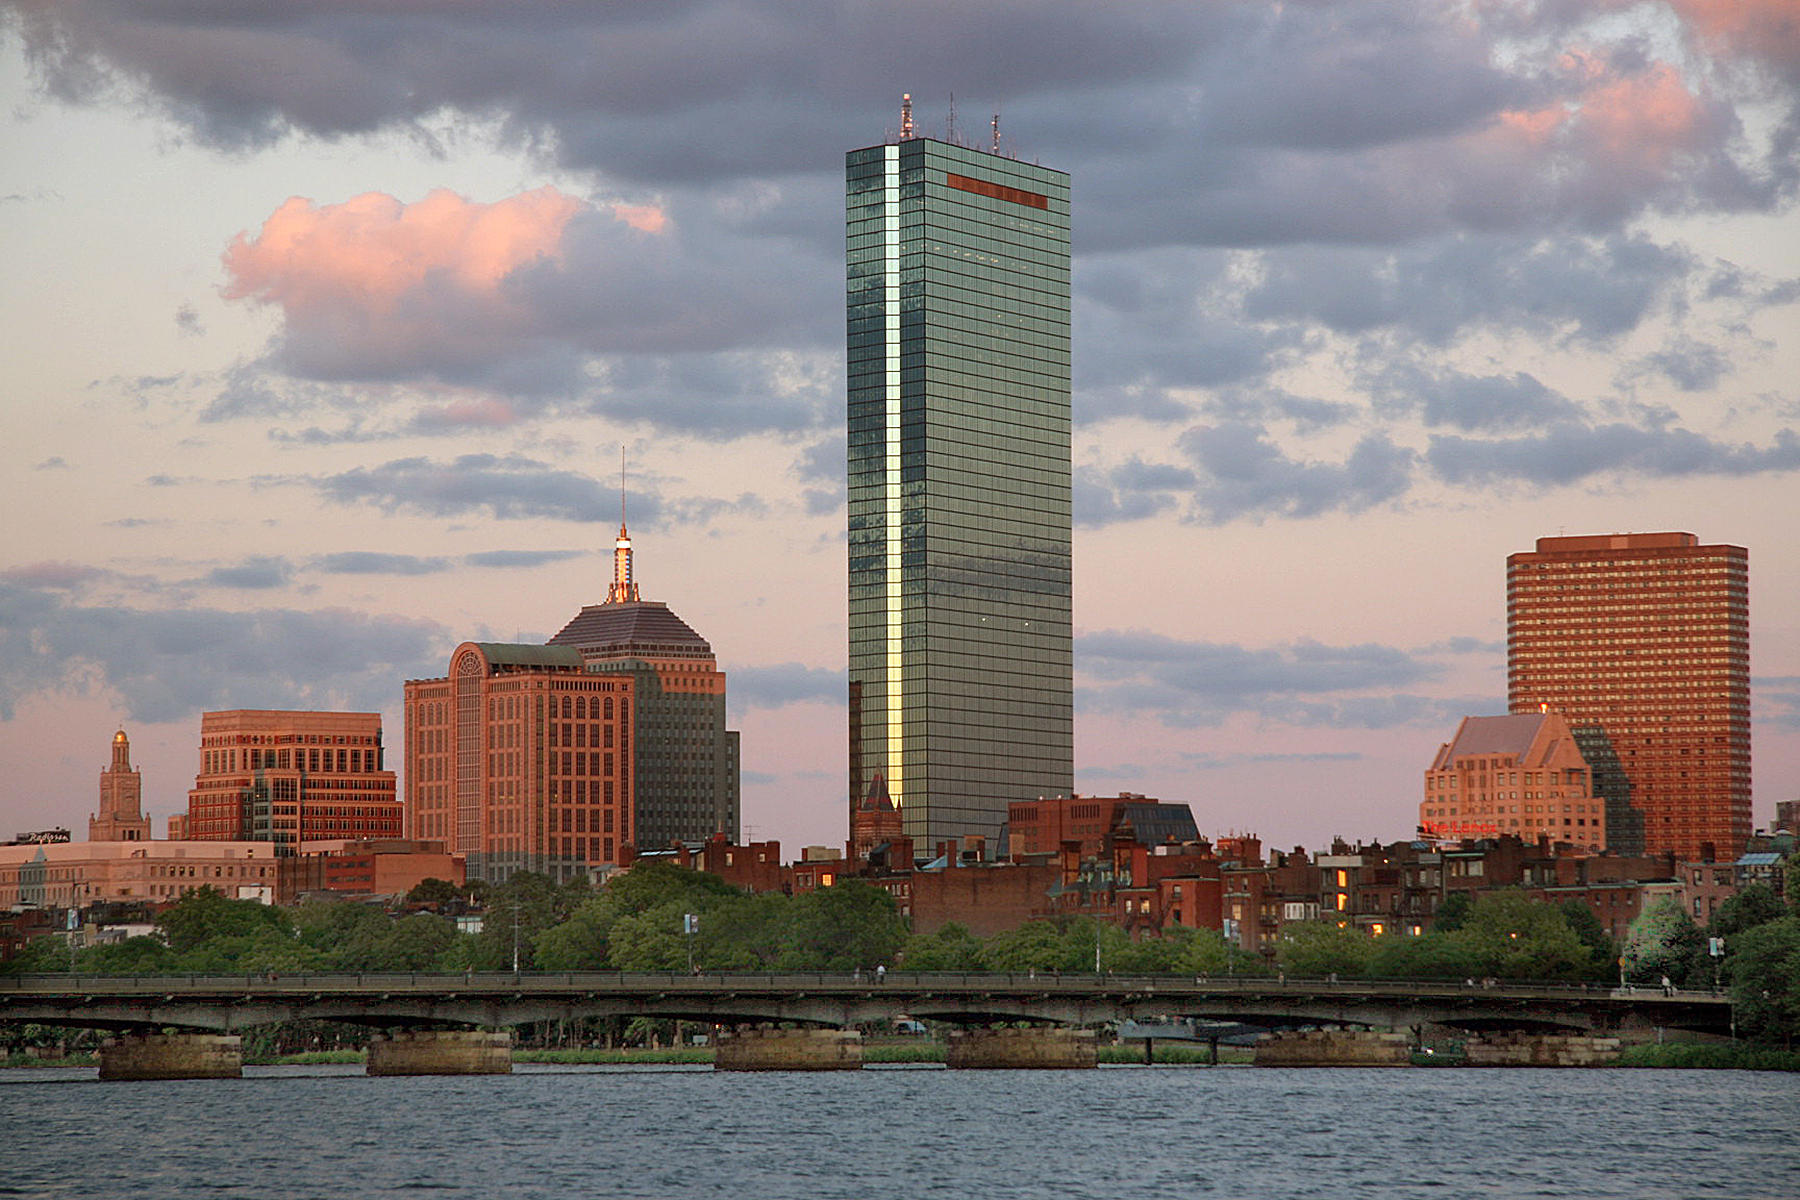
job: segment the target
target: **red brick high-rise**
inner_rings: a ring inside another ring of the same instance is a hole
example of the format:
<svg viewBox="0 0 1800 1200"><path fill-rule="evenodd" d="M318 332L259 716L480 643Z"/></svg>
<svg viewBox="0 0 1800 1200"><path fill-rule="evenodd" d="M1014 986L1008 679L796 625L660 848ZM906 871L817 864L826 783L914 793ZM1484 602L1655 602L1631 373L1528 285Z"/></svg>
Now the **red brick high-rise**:
<svg viewBox="0 0 1800 1200"><path fill-rule="evenodd" d="M446 841L452 853L466 857L467 878L497 883L524 869L565 879L614 862L634 843L634 679L585 670L580 653L569 647L467 642L455 649L445 678L406 681L404 693L407 814L411 838Z"/></svg>
<svg viewBox="0 0 1800 1200"><path fill-rule="evenodd" d="M184 836L191 840L273 842L276 855L293 855L301 841L402 836L404 820L394 772L385 768L380 713L234 710L202 714L200 770L190 791Z"/></svg>
<svg viewBox="0 0 1800 1200"><path fill-rule="evenodd" d="M1702 545L1690 532L1539 538L1535 552L1513 554L1507 559L1509 706L1513 713L1535 712L1542 704L1566 716L1593 774L1593 793L1605 801L1608 846L1625 855L1672 851L1686 859L1699 859L1708 848L1720 858L1736 858L1751 831L1751 763L1747 550L1734 545Z"/></svg>

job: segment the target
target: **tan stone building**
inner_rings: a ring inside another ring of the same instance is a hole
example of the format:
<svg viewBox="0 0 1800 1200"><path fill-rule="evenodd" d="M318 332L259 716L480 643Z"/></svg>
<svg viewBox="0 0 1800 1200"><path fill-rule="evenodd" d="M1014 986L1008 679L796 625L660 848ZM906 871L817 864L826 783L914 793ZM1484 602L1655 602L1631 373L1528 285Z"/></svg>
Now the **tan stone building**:
<svg viewBox="0 0 1800 1200"><path fill-rule="evenodd" d="M273 901L277 879L274 848L267 842L212 841L208 842L122 841L0 846L0 908L83 908L93 903L116 901L171 902L200 887L210 886L233 898Z"/></svg>
<svg viewBox="0 0 1800 1200"><path fill-rule="evenodd" d="M141 807L142 785L141 774L131 766L129 738L122 729L115 734L112 744L112 762L101 774L99 812L90 815L88 840L92 842L147 841L151 838L150 821L143 815Z"/></svg>
<svg viewBox="0 0 1800 1200"><path fill-rule="evenodd" d="M1582 850L1598 851L1606 845L1604 804L1592 795L1590 772L1567 721L1558 713L1548 711L1506 716L1464 717L1453 740L1441 746L1424 778L1424 797L1419 810L1419 829L1426 836L1441 839L1483 838L1511 834L1528 842L1544 836Z"/></svg>

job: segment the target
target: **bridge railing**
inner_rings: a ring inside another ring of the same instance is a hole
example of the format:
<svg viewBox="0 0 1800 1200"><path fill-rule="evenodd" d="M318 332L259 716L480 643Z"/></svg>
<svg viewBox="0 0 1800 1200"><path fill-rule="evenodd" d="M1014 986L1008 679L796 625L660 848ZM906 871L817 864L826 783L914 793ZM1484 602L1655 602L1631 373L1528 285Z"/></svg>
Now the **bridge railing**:
<svg viewBox="0 0 1800 1200"><path fill-rule="evenodd" d="M0 976L0 996L69 994L150 995L355 993L474 994L601 992L607 993L809 991L838 994L878 991L1034 994L1115 996L1124 993L1285 995L1298 997L1341 996L1440 998L1482 993L1516 999L1568 1000L1577 998L1650 1000L1725 1001L1725 997L1702 991L1664 991L1658 988L1621 989L1608 984L1531 981L1422 980L1247 976L1133 976L1044 972L730 972L466 972L421 972L258 973L229 975L119 976L52 974Z"/></svg>

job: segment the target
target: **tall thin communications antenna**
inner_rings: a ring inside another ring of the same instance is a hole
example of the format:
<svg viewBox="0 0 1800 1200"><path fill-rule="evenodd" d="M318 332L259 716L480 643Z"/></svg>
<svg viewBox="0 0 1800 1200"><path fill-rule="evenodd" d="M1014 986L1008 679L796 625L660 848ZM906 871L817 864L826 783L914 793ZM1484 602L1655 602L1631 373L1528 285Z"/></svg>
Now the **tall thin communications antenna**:
<svg viewBox="0 0 1800 1200"><path fill-rule="evenodd" d="M911 140L914 136L914 128L912 112L912 98L910 93L903 93L901 112L900 141Z"/></svg>

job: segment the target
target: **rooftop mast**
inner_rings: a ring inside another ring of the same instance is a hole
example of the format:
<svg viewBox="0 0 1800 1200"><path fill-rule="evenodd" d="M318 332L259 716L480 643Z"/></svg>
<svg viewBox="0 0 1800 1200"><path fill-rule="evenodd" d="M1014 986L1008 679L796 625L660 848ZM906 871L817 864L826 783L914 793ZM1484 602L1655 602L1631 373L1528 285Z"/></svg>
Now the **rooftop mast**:
<svg viewBox="0 0 1800 1200"><path fill-rule="evenodd" d="M607 596L607 603L635 602L640 599L638 588L633 577L632 548L626 524L625 450L621 445L621 524L615 544L613 580Z"/></svg>

